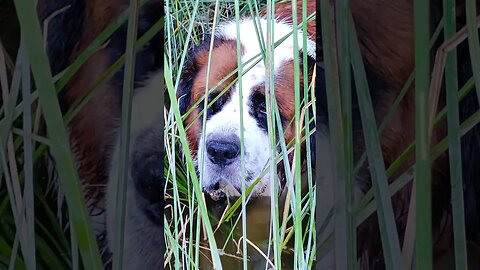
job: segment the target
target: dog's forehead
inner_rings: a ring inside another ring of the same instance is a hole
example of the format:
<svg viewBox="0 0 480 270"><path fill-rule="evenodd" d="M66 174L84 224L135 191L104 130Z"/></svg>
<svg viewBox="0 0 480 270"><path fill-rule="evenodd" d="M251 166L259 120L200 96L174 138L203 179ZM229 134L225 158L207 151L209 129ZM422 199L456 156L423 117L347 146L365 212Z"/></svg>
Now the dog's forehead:
<svg viewBox="0 0 480 270"><path fill-rule="evenodd" d="M245 61L257 55L261 54L261 42L267 45L267 20L264 18L257 18L256 24L252 18L246 18L239 22L231 21L220 25L215 35L223 39L230 40L236 40L240 37L240 41L243 51L243 60ZM287 61L293 59L294 39L293 32L293 28L291 24L284 21L276 21L272 27L274 43L280 43L274 48L275 67L277 68L283 61ZM303 41L303 34L301 29L297 29L297 37L298 49L305 52L311 57L315 59L315 42L308 38L305 45Z"/></svg>

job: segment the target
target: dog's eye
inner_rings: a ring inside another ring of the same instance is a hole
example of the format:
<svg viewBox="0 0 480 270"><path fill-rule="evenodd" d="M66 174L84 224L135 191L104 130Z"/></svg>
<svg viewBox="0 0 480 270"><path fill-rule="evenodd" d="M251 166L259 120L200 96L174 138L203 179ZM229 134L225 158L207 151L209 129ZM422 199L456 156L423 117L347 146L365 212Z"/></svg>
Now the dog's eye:
<svg viewBox="0 0 480 270"><path fill-rule="evenodd" d="M225 97L221 96L214 102L210 108L214 114L218 112L222 109L224 102L225 104L224 98ZM210 100L212 100L216 97L210 97Z"/></svg>
<svg viewBox="0 0 480 270"><path fill-rule="evenodd" d="M219 112L223 107L225 103L227 100L227 96L225 95L220 96L219 98L214 101L216 102L210 103L216 98L217 94L215 92L214 94L210 94L208 98L208 104L210 104L211 105L207 107L207 112L206 110L207 115L207 119L208 118ZM204 106L204 101L206 100L202 100L202 101L199 105L200 110L203 110Z"/></svg>
<svg viewBox="0 0 480 270"><path fill-rule="evenodd" d="M266 114L266 102L265 97L263 94L259 93L256 93L252 95L251 102L254 110L259 113Z"/></svg>
<svg viewBox="0 0 480 270"><path fill-rule="evenodd" d="M209 109L211 110L212 114L214 114L220 111L222 108L225 102L225 100L224 96L220 96L210 107ZM217 97L212 95L209 98L210 101L214 100Z"/></svg>
<svg viewBox="0 0 480 270"><path fill-rule="evenodd" d="M266 106L265 102L261 102L263 103L260 103L258 109L258 113L262 114L266 114L267 113L266 110Z"/></svg>
<svg viewBox="0 0 480 270"><path fill-rule="evenodd" d="M249 111L251 115L255 118L258 124L262 129L267 130L267 119L266 106L265 97L262 93L256 92L250 97L249 104Z"/></svg>
<svg viewBox="0 0 480 270"><path fill-rule="evenodd" d="M266 106L265 97L264 95L259 93L255 93L252 97L251 101L252 109L252 110L255 114L257 118L265 118L266 114Z"/></svg>

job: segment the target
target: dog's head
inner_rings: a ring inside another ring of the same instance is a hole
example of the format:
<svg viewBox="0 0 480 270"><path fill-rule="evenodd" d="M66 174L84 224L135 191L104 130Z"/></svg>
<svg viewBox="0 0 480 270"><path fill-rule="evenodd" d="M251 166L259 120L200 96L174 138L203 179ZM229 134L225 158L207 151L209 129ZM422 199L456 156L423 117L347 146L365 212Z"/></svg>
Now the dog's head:
<svg viewBox="0 0 480 270"><path fill-rule="evenodd" d="M234 187L230 190L241 192L243 180L247 188L261 176L261 179L252 191L253 196L269 195L270 182L275 179L267 168L274 154L281 149L277 146L276 151L272 151L270 137L268 133L265 92L267 80L266 65L270 64L274 69L274 90L284 134L283 138L287 144L293 140L295 133L293 120L295 115L294 70L294 41L291 24L286 20L275 21L274 42L281 42L275 49L271 60L264 61L261 56L261 47L258 40L253 20L246 18L239 23L240 34L237 38L237 27L235 21L221 24L212 38L207 38L193 52L184 67L178 92L181 113L186 114L184 122L191 151L196 163L198 172L203 175L203 189L210 193L226 187ZM315 61L315 45L313 35L308 38L305 45L302 40L304 34L299 30L296 34L298 38L300 91L303 97L303 81L311 78ZM208 103L214 102L206 111L206 129L202 129L205 90L214 88L208 96ZM239 49L244 72L241 78L242 97L240 97L240 81L238 77L237 44L238 37L240 42ZM266 40L267 20L259 19L259 24ZM302 56L308 59L308 74L303 74ZM243 107L243 135L241 133L241 103ZM242 135L244 148L243 159L241 152L241 139ZM242 160L245 168L242 173ZM211 52L209 44L213 44ZM277 131L277 142L279 138Z"/></svg>
<svg viewBox="0 0 480 270"><path fill-rule="evenodd" d="M253 19L243 19L239 25L240 35L237 37L237 27L235 21L220 25L212 39L208 38L194 50L184 68L178 93L181 113L186 114L184 122L187 127L187 137L199 172L202 176L203 189L210 193L230 186L240 193L243 180L247 188L261 176L262 180L253 189L253 196L269 195L270 182L275 179L267 168L270 160L278 151L272 151L271 142L268 132L265 96L266 72L266 64L272 64L275 76L274 89L284 133L284 139L287 144L293 140L295 135L293 119L295 113L294 86L294 44L292 25L284 20L275 22L274 42L283 40L275 49L271 60L267 62L261 58L261 51L254 24ZM315 60L315 44L312 38L308 38L307 43L303 44L302 39L303 35L300 30L297 34L300 62L304 54L308 58L309 74L303 74L302 63L299 62L300 84L303 87L303 80L311 77ZM206 89L213 89L208 96L208 103L214 102L206 111L206 126L202 129L202 111L204 107ZM242 97L240 97L240 83L238 76L237 51L241 52L241 58L244 72L241 78ZM242 172L240 101L243 106L243 157L244 171ZM261 18L259 21L266 41L267 20ZM240 48L237 50L237 38L240 39Z"/></svg>

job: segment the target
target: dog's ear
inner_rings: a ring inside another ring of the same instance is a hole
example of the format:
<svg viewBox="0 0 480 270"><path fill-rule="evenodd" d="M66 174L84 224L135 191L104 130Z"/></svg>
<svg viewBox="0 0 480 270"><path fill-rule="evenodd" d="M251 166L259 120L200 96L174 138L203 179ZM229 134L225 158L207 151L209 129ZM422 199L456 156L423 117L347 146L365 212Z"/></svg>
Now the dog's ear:
<svg viewBox="0 0 480 270"><path fill-rule="evenodd" d="M200 68L199 64L196 59L198 58L200 54L208 53L209 49L210 38L207 34L201 43L193 49L185 63L181 73L180 78L179 86L177 90L177 97L179 104L179 108L182 115L186 113L192 101L192 89L193 83L201 67Z"/></svg>

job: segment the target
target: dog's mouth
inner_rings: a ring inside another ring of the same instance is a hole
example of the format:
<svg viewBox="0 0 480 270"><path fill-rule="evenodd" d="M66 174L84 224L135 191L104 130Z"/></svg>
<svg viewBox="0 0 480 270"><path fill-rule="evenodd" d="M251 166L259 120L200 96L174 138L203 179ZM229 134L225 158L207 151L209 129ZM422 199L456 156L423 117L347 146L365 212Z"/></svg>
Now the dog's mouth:
<svg viewBox="0 0 480 270"><path fill-rule="evenodd" d="M212 200L217 202L224 201L226 198L227 197L224 191L219 189L220 190L215 190L208 193L209 195Z"/></svg>
<svg viewBox="0 0 480 270"><path fill-rule="evenodd" d="M228 181L222 179L218 181L214 185L204 189L208 194L212 200L217 202L226 200L227 196L229 198L241 197L241 190L228 182Z"/></svg>
<svg viewBox="0 0 480 270"><path fill-rule="evenodd" d="M231 183L228 179L221 177L212 185L203 187L203 191L208 194L213 201L217 202L224 201L228 198L233 200L242 196L242 187ZM264 190L265 188L262 184L257 182L258 179L255 177L253 172L247 170L245 180L245 189L246 195L258 194L259 190ZM255 185L255 187L251 187L250 185ZM247 192L248 189L251 192ZM263 191L259 192L263 194Z"/></svg>

